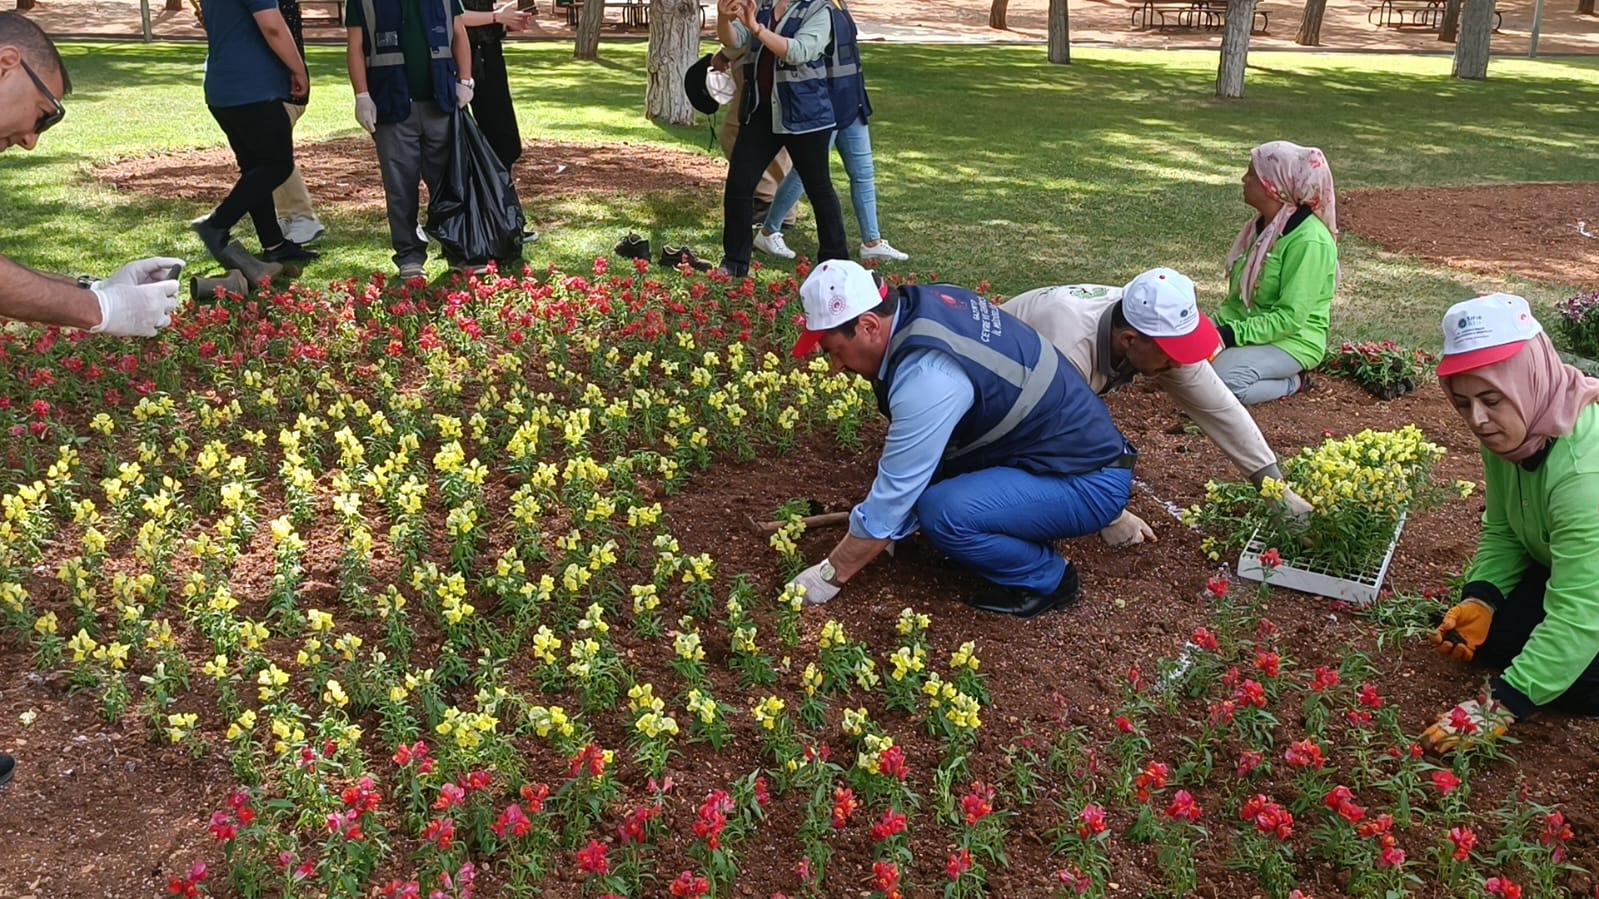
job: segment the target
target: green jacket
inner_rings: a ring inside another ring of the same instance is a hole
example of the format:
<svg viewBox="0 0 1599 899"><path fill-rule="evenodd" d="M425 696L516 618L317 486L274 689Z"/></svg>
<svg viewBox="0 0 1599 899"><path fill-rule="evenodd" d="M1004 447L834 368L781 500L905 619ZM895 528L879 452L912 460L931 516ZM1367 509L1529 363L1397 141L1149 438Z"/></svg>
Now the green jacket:
<svg viewBox="0 0 1599 899"><path fill-rule="evenodd" d="M1599 405L1590 405L1580 414L1572 435L1557 439L1532 471L1482 450L1486 480L1484 523L1477 553L1467 572L1465 593L1498 602L1515 587L1531 561L1547 567L1551 571L1544 598L1545 616L1501 679L1540 707L1563 695L1599 653ZM1488 583L1500 593L1500 597L1489 596L1476 581Z"/></svg>
<svg viewBox="0 0 1599 899"><path fill-rule="evenodd" d="M1308 212L1297 225L1280 237L1269 252L1248 307L1242 302L1240 281L1245 258L1237 260L1230 275L1229 295L1213 318L1217 324L1231 326L1236 346L1273 345L1289 354L1307 370L1314 368L1325 355L1337 269L1337 245L1324 223Z"/></svg>

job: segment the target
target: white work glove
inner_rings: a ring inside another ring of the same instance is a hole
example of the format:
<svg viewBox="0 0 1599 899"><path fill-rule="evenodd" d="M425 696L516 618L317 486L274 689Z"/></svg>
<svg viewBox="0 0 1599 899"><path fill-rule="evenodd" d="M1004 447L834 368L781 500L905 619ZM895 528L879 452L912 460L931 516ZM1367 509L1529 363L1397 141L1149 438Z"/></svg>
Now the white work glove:
<svg viewBox="0 0 1599 899"><path fill-rule="evenodd" d="M1149 542L1156 542L1156 535L1146 522L1125 508L1118 517L1098 533L1108 545L1115 547L1124 547Z"/></svg>
<svg viewBox="0 0 1599 899"><path fill-rule="evenodd" d="M1314 508L1290 488L1285 486L1281 503L1289 518L1299 525L1308 525Z"/></svg>
<svg viewBox="0 0 1599 899"><path fill-rule="evenodd" d="M358 123L369 133L374 133L377 122L377 108L369 93L363 92L356 95L355 106L355 116Z"/></svg>
<svg viewBox="0 0 1599 899"><path fill-rule="evenodd" d="M98 300L101 314L101 322L90 329L91 333L128 337L151 337L171 323L170 313L177 307L178 282L174 279L148 284L115 284L100 282L90 288Z"/></svg>
<svg viewBox="0 0 1599 899"><path fill-rule="evenodd" d="M840 592L841 587L828 582L827 577L833 574L833 567L829 561L825 560L806 569L789 582L788 588L804 588L802 599L805 605L818 605L828 602Z"/></svg>
<svg viewBox="0 0 1599 899"><path fill-rule="evenodd" d="M475 83L458 80L456 83L456 96L458 109L465 107L473 100Z"/></svg>
<svg viewBox="0 0 1599 899"><path fill-rule="evenodd" d="M94 286L117 285L141 285L158 283L166 278L166 273L175 266L183 265L185 260L168 257L152 257L128 263L107 278L97 282Z"/></svg>

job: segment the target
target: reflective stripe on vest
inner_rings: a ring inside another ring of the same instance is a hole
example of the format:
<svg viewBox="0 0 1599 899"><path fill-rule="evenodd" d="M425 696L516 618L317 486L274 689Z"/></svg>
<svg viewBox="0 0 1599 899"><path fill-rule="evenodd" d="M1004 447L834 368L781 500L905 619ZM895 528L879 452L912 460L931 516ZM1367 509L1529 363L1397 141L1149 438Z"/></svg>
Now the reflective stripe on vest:
<svg viewBox="0 0 1599 899"><path fill-rule="evenodd" d="M375 39L377 18L375 0L361 0L365 27L368 36L366 61L369 68L400 66L404 65L405 59L403 50L378 52ZM450 41L447 40L442 47L429 47L430 60L453 59ZM444 13L443 21L447 23L452 22L451 10L449 0L439 0Z"/></svg>
<svg viewBox="0 0 1599 899"><path fill-rule="evenodd" d="M967 358L1019 390L1018 396L1004 417L990 430L973 441L946 454L946 458L957 458L998 441L1015 429L1038 405L1046 396L1055 378L1058 365L1058 355L1046 341L1041 348L1038 363L1031 369L973 338L958 334L940 323L918 317L890 340L888 355L892 357L905 340L917 335L941 341Z"/></svg>

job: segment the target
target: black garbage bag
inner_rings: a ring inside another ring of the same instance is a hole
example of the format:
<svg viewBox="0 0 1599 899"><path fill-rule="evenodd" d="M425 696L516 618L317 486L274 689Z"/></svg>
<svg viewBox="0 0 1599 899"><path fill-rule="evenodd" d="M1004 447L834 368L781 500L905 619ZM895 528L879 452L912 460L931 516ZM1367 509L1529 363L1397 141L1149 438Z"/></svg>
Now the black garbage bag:
<svg viewBox="0 0 1599 899"><path fill-rule="evenodd" d="M440 242L447 260L453 264L481 265L490 261L507 262L520 257L525 217L509 173L496 155L473 118L464 108L452 116L451 155L438 190L430 199L425 232Z"/></svg>

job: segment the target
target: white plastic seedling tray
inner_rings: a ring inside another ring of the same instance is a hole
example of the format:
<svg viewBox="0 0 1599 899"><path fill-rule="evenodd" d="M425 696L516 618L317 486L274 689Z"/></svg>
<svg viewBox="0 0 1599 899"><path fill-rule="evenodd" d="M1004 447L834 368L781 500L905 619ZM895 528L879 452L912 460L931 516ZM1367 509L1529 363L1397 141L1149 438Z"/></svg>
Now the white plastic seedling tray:
<svg viewBox="0 0 1599 899"><path fill-rule="evenodd" d="M1408 515L1403 512L1395 525L1394 534L1376 570L1353 575L1324 568L1311 562L1300 562L1301 567L1284 562L1269 573L1269 584L1306 593L1339 599L1361 606L1368 605L1376 599L1392 559ZM1260 542L1258 530L1239 557L1238 576L1259 582L1268 579L1260 561L1260 554L1269 549Z"/></svg>

